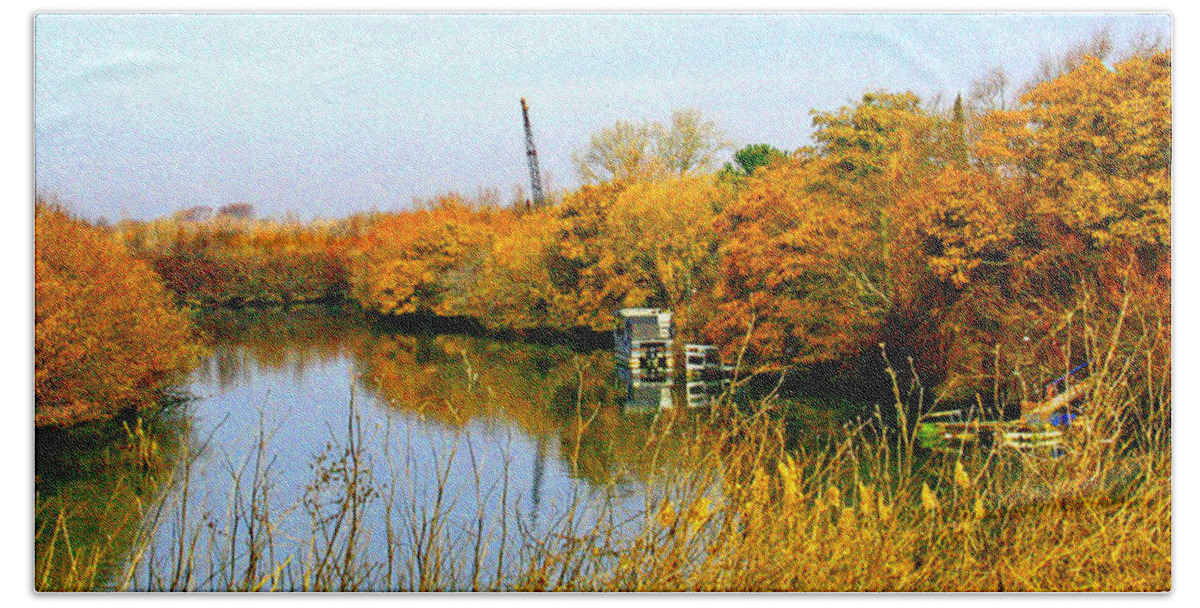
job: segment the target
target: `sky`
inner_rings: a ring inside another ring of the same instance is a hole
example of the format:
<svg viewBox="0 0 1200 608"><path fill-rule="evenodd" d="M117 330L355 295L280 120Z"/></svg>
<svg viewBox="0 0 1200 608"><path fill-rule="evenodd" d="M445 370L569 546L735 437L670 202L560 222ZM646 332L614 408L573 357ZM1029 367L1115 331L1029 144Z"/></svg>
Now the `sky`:
<svg viewBox="0 0 1200 608"><path fill-rule="evenodd" d="M1143 30L1171 34L1171 17L1165 13L921 14L790 14L762 15L670 14L432 14L428 15L184 14L38 14L34 21L34 187L88 219L149 219L198 205L252 202L260 216L341 217L354 212L405 208L415 199L453 190L470 195L487 186L509 198L515 185L529 189L519 98L527 98L541 166L553 188L570 188L578 183L570 158L594 132L619 120L668 120L672 109L695 108L719 125L736 144L767 143L786 150L810 144L812 110L833 111L871 90L911 90L926 98L941 93L948 102L991 67L1003 67L1018 84L1034 73L1041 57L1060 53L1108 26L1118 43Z"/></svg>

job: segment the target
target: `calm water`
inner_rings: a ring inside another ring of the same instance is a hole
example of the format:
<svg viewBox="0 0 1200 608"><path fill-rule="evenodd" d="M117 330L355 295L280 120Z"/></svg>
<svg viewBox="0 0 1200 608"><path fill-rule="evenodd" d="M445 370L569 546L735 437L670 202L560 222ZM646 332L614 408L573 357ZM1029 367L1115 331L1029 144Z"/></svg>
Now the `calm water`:
<svg viewBox="0 0 1200 608"><path fill-rule="evenodd" d="M678 454L672 439L703 431L709 402L720 386L623 385L615 376L613 353L455 335L415 334L381 329L349 310L315 307L280 310L220 311L204 315L200 325L213 339L212 353L195 375L187 407L151 423L163 451L191 461L191 467L176 469L170 489L145 494L141 529L155 529L137 572L140 580L169 580L181 537L197 556L196 587L203 589L247 566L247 551L228 552L230 546L247 546L246 517L265 512L274 529L270 548L279 564L290 554L301 557L313 539L313 521L336 510L331 497L344 495L348 425L357 419L358 483L366 530L356 542L361 558L383 568L388 559L387 519L394 523L392 547L405 555L428 543L421 530L449 546L447 555L473 556L478 538L484 580L511 573L519 564L524 539L564 525L565 517L601 513L617 525L656 499L647 496L654 471L668 470ZM56 489L79 500L112 490L84 474L79 486L63 482ZM104 528L96 506L77 515L82 524ZM471 564L454 564L464 585Z"/></svg>

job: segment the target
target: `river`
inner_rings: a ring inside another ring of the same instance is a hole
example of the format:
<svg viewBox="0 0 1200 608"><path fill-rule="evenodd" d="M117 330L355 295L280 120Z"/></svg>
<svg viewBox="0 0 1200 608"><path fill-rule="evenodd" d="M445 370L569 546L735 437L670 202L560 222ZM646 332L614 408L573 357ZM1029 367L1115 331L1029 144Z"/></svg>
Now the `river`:
<svg viewBox="0 0 1200 608"><path fill-rule="evenodd" d="M297 564L316 549L333 547L339 555L350 554L356 566L332 564L342 588L402 587L483 588L514 575L537 548L528 540L572 531L579 521L608 520L607 534L619 534L621 521L653 510L654 478L688 453L680 447L708 431L710 402L723 388L717 385L622 384L615 376L612 352L463 335L423 333L384 328L350 308L312 306L287 309L218 310L200 314L199 322L212 346L178 406L144 423L158 459L182 464L119 471L107 445L79 457L64 448L56 468L39 460L39 549L54 526L54 497L77 529L76 544L97 543L106 546L95 587L220 589L252 586L264 580L296 588L306 573L295 569L285 582L266 565ZM128 451L140 434L117 437ZM84 472L84 461L100 463Z"/></svg>

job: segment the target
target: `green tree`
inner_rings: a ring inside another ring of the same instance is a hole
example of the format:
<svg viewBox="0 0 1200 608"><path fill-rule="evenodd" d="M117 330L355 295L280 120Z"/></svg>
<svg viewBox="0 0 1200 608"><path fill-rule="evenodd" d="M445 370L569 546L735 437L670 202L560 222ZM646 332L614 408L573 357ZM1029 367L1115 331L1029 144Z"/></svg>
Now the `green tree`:
<svg viewBox="0 0 1200 608"><path fill-rule="evenodd" d="M785 158L786 153L768 144L761 143L747 145L734 153L733 158L735 164L726 162L721 172L721 178L726 179L735 179L749 177L758 169L766 166L778 159Z"/></svg>
<svg viewBox="0 0 1200 608"><path fill-rule="evenodd" d="M968 148L966 138L966 118L962 95L958 94L955 99L952 111L952 115L949 127L950 131L947 137L949 156L950 160L962 166L968 165L969 159Z"/></svg>

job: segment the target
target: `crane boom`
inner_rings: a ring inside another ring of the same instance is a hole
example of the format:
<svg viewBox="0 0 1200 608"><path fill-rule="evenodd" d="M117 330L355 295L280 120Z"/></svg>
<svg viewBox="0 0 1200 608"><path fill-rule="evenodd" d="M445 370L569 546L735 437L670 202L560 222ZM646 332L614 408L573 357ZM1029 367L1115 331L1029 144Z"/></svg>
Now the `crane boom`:
<svg viewBox="0 0 1200 608"><path fill-rule="evenodd" d="M542 188L540 173L528 112L528 107L525 99L521 97L521 105L523 117L526 140L527 156L531 182L531 188L533 200L533 206L538 209L544 205L544 196Z"/></svg>

